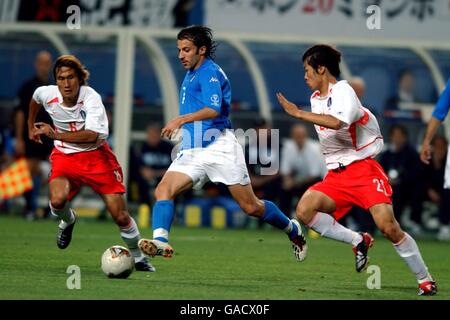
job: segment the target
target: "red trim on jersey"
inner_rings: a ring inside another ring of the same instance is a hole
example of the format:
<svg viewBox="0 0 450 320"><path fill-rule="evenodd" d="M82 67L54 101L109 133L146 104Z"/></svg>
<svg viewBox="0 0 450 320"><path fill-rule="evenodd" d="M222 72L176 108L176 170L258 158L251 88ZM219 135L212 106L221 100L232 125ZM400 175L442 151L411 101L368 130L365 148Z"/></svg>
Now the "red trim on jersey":
<svg viewBox="0 0 450 320"><path fill-rule="evenodd" d="M316 91L312 94L311 99L315 98L320 96L320 91L318 90Z"/></svg>
<svg viewBox="0 0 450 320"><path fill-rule="evenodd" d="M375 142L377 141L375 140L382 139L384 138L381 136L379 136L377 137L371 142L361 147L356 149L356 151L359 151L374 143Z"/></svg>
<svg viewBox="0 0 450 320"><path fill-rule="evenodd" d="M59 103L59 101L58 97L56 97L51 100L47 102L47 104L58 103Z"/></svg>
<svg viewBox="0 0 450 320"><path fill-rule="evenodd" d="M357 148L356 141L356 125L365 125L368 123L369 119L369 114L363 109L361 108L359 109L363 111L363 115L355 122L350 125L348 129L352 140L352 144L354 148L358 151L366 147L376 141L376 139L381 138L379 137L375 138L375 140L364 146L360 148Z"/></svg>

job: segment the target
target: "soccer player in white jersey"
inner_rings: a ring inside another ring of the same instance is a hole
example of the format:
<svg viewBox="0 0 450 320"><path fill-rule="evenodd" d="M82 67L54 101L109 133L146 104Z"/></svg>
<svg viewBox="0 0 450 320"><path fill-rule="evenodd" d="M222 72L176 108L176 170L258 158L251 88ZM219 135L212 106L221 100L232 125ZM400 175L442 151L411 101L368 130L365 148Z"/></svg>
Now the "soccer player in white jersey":
<svg viewBox="0 0 450 320"><path fill-rule="evenodd" d="M232 131L229 117L231 100L231 86L226 74L213 60L215 46L210 29L204 26L191 26L181 30L177 37L180 62L187 72L180 91L180 116L170 120L162 130L162 136L171 137L178 128L182 127L183 133L181 150L165 174L155 190L156 201L152 210L153 239L140 239L139 246L144 253L151 256L160 255L171 258L173 250L168 242L171 225L175 214L174 201L176 196L191 188L200 188L209 179L214 182L221 182L228 186L230 193L245 213L286 232L293 246L295 258L300 261L305 258L307 250L299 223L295 219L291 220L271 201L257 199L250 182L243 151Z"/></svg>
<svg viewBox="0 0 450 320"><path fill-rule="evenodd" d="M356 257L356 271L360 272L366 268L369 260L367 254L373 243L373 239L368 233L358 233L346 228L337 222L353 205L357 205L369 211L378 227L386 238L392 242L396 251L416 276L419 286L419 295L434 295L437 291L436 285L425 264L415 240L401 229L393 214L391 198L392 190L387 177L381 166L373 159L382 149L383 141L377 121L371 112L362 106L354 91L345 80L339 81L341 53L329 45L315 45L305 52L302 59L305 73L304 78L307 84L314 92L311 97L311 112L299 109L296 105L287 100L281 93L277 93L279 103L289 115L315 125L326 161L328 172L323 181L312 186L302 197L297 205L296 216L303 224L326 237L351 244Z"/></svg>
<svg viewBox="0 0 450 320"><path fill-rule="evenodd" d="M76 220L76 215L74 210L70 208L70 201L79 191L83 183L89 186L102 197L107 209L118 226L122 238L127 245L134 257L136 270L152 272L156 270L141 253L138 247L140 236L138 228L133 218L128 213L124 196L125 188L122 182L122 170L114 154L106 142L108 135L108 122L106 112L100 96L96 91L87 85L89 72L74 55L63 55L58 58L53 69L53 74L57 85L43 86L36 89L30 102L29 109L28 127L30 140L42 143L40 136L44 135L54 140L54 148L50 156L51 166L51 173L49 179L50 206L52 214L61 219L58 227L57 240L57 246L61 249L67 248L72 238L72 233ZM35 123L36 116L42 105L53 119L54 127L41 122Z"/></svg>

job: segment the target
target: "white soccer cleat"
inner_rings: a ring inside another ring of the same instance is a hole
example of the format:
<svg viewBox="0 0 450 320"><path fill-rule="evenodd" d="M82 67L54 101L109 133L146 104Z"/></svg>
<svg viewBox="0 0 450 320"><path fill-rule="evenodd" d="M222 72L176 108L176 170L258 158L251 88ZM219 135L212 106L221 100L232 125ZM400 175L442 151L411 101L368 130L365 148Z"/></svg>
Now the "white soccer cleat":
<svg viewBox="0 0 450 320"><path fill-rule="evenodd" d="M140 239L138 243L138 245L142 253L148 256L154 257L155 256L159 255L167 258L171 258L173 254L173 250L171 246L167 243L157 240Z"/></svg>
<svg viewBox="0 0 450 320"><path fill-rule="evenodd" d="M298 229L298 233L294 238L290 239L296 260L300 262L306 259L307 253L307 245L306 240L303 234L302 229L299 223L296 219L291 219L291 222L296 225Z"/></svg>

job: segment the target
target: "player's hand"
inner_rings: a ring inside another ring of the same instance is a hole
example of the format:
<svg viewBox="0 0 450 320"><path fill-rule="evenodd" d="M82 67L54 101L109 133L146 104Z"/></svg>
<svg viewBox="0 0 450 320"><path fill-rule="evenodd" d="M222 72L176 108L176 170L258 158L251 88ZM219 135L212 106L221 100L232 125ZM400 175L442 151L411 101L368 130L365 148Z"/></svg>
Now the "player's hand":
<svg viewBox="0 0 450 320"><path fill-rule="evenodd" d="M56 139L56 133L54 129L48 124L43 122L38 122L34 124L34 125L36 129L36 134L40 135L42 134L53 140Z"/></svg>
<svg viewBox="0 0 450 320"><path fill-rule="evenodd" d="M38 128L34 126L33 127L29 127L29 139L34 142L42 144L42 139L41 141L40 134L38 132Z"/></svg>
<svg viewBox="0 0 450 320"><path fill-rule="evenodd" d="M175 133L176 135L176 130L180 128L182 124L181 121L182 120L178 117L177 117L168 122L161 132L161 137L166 137L170 139Z"/></svg>
<svg viewBox="0 0 450 320"><path fill-rule="evenodd" d="M277 93L277 98L280 104L285 111L290 115L294 117L297 117L298 111L299 110L297 106L293 103L286 99L282 93Z"/></svg>
<svg viewBox="0 0 450 320"><path fill-rule="evenodd" d="M422 162L426 164L430 164L431 155L431 151L430 146L428 143L423 143L420 154L420 158Z"/></svg>

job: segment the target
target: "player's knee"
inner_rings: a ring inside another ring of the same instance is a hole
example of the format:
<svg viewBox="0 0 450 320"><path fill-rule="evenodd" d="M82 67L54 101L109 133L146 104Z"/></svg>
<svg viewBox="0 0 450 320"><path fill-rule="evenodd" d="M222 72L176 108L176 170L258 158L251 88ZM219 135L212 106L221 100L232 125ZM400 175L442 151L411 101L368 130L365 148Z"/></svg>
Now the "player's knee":
<svg viewBox="0 0 450 320"><path fill-rule="evenodd" d="M394 221L395 222L390 222L382 224L379 228L380 230L386 238L395 243L399 241L400 241L403 236L403 232L400 227L398 223Z"/></svg>
<svg viewBox="0 0 450 320"><path fill-rule="evenodd" d="M56 209L61 209L65 206L67 199L62 193L52 193L50 197L51 206Z"/></svg>
<svg viewBox="0 0 450 320"><path fill-rule="evenodd" d="M120 213L113 215L112 216L115 222L119 227L123 227L129 225L130 221L130 217L127 211L121 211Z"/></svg>
<svg viewBox="0 0 450 320"><path fill-rule="evenodd" d="M296 208L296 216L298 220L302 223L306 225L310 222L311 218L310 212L312 211L311 208L311 206L307 203L303 202L299 202Z"/></svg>
<svg viewBox="0 0 450 320"><path fill-rule="evenodd" d="M173 195L170 194L169 190L165 184L158 184L154 192L155 199L158 201L165 200L173 200Z"/></svg>

